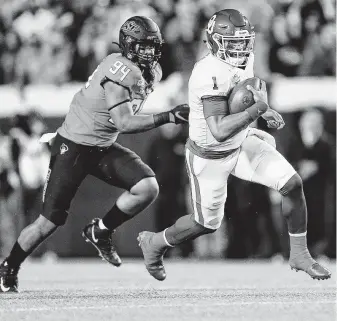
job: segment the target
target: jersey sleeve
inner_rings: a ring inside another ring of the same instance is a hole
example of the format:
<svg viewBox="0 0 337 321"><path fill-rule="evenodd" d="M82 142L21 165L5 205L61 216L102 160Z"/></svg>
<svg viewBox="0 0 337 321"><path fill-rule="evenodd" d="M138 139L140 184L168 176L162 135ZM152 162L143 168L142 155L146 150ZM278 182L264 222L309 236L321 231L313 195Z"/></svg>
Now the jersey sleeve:
<svg viewBox="0 0 337 321"><path fill-rule="evenodd" d="M202 62L200 65L197 64L194 69L190 81L189 86L195 96L200 103L205 119L212 116L223 115L225 116L229 114L228 102L228 98L230 87L230 74L224 64L220 67L216 64Z"/></svg>
<svg viewBox="0 0 337 321"><path fill-rule="evenodd" d="M123 104L131 102L131 97L129 91L123 87L117 84L113 83L111 83L111 86L107 89L108 91L113 93L114 100L111 106L107 106L109 111Z"/></svg>
<svg viewBox="0 0 337 321"><path fill-rule="evenodd" d="M229 114L229 109L227 100L226 96L222 96L220 95L218 96L203 96L202 99L203 107L203 111L205 119L212 116L225 116Z"/></svg>
<svg viewBox="0 0 337 321"><path fill-rule="evenodd" d="M140 69L130 61L125 58L121 56L118 56L113 58L107 59L104 65L104 76L100 83L102 87L107 81L111 81L117 85L125 88L129 92L130 100L133 100L135 96L143 96L145 93L145 81L142 76Z"/></svg>

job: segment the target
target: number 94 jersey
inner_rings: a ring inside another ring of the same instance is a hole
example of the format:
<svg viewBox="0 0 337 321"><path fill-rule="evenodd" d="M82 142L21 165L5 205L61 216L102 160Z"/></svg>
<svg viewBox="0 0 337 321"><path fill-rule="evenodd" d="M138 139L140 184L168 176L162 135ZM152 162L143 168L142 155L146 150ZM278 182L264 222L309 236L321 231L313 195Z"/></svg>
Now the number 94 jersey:
<svg viewBox="0 0 337 321"><path fill-rule="evenodd" d="M153 84L161 79L161 69L159 64L157 64L154 73L153 81L147 83L143 77L139 68L129 60L124 57L120 54L111 54L104 59L98 66L81 90L75 94L71 103L69 111L62 125L57 131L60 135L76 143L84 145L106 147L110 146L117 139L118 131L111 118L109 109L118 105L127 102L117 96L121 86L129 91L129 98L127 101L131 103L134 113L139 112L146 97L152 91ZM105 98L105 94L103 86L106 81L112 81L116 86L116 103L112 106L107 106Z"/></svg>

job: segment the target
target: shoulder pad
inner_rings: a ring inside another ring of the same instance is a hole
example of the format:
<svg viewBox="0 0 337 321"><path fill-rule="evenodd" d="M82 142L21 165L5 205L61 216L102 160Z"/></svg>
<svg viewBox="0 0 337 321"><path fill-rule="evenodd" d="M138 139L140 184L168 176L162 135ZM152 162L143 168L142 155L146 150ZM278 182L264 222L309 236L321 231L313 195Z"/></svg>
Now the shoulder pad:
<svg viewBox="0 0 337 321"><path fill-rule="evenodd" d="M143 79L142 74L139 68L129 60L119 54L112 54L107 57L104 63L104 71L105 81L109 80L131 90L135 86L139 86L139 85Z"/></svg>
<svg viewBox="0 0 337 321"><path fill-rule="evenodd" d="M230 71L226 63L219 62L215 59L208 59L207 56L197 63L195 65L190 78L189 83L189 87L194 90L196 94L199 98L205 95L214 96L227 96L230 86Z"/></svg>
<svg viewBox="0 0 337 321"><path fill-rule="evenodd" d="M202 59L198 62L195 65L193 71L194 76L202 82L205 81L209 81L210 77L208 76L222 76L222 78L231 73L231 67L227 64L217 59L212 56L206 56L206 57Z"/></svg>

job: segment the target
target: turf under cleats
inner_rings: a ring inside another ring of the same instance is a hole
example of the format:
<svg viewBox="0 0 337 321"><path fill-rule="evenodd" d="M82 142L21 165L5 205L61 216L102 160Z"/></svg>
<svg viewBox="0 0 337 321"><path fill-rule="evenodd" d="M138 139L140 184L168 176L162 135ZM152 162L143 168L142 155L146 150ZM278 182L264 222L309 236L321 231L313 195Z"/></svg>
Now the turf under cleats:
<svg viewBox="0 0 337 321"><path fill-rule="evenodd" d="M166 276L165 269L163 263L163 257L166 251L166 248L160 248L155 246L152 241L153 235L156 233L144 231L139 234L137 238L140 247L142 251L146 268L151 275L156 279L160 281L165 280Z"/></svg>
<svg viewBox="0 0 337 321"><path fill-rule="evenodd" d="M18 279L17 275L19 270L19 268L15 268L9 267L7 261L5 260L0 266L0 293L3 293L18 292Z"/></svg>
<svg viewBox="0 0 337 321"><path fill-rule="evenodd" d="M291 269L296 271L296 272L300 271L300 270L305 272L311 277L314 279L321 280L329 279L331 276L331 272L326 268L318 263L314 260L312 258L308 250L306 250L294 257L290 256L289 262Z"/></svg>
<svg viewBox="0 0 337 321"><path fill-rule="evenodd" d="M86 242L90 242L98 251L99 255L102 259L115 266L118 267L122 264L122 262L113 244L112 239L112 232L109 230L104 230L100 229L98 225L99 219L95 218L83 229L82 236L85 238Z"/></svg>

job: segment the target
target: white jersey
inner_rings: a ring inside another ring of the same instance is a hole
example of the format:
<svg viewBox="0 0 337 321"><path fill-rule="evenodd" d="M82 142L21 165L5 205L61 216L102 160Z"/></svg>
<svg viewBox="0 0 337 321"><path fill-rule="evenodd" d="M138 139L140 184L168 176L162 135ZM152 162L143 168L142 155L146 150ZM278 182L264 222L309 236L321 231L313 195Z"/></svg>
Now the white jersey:
<svg viewBox="0 0 337 321"><path fill-rule="evenodd" d="M253 62L254 58L252 53L245 69L234 67L217 58L210 53L196 63L189 80L189 104L190 108L189 123L189 138L197 145L208 150L217 151L224 151L237 148L241 145L248 133L248 128L243 130L224 142L219 142L215 139L207 125L203 110L203 104L201 98L204 96L227 96L230 90L239 82L248 78L254 77L253 66Z"/></svg>

